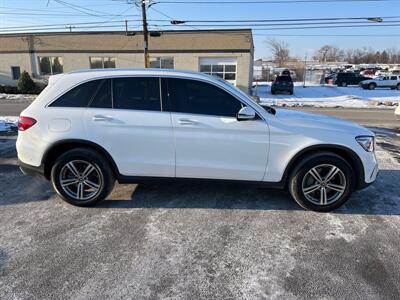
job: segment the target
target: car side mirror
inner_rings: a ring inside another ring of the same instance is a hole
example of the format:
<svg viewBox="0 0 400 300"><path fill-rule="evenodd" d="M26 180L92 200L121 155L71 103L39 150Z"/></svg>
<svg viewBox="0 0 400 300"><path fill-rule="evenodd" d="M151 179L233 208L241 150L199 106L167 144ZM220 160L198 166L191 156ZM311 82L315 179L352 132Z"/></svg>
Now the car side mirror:
<svg viewBox="0 0 400 300"><path fill-rule="evenodd" d="M256 112L251 108L246 106L246 107L241 108L237 114L237 120L240 121L254 120L256 116Z"/></svg>

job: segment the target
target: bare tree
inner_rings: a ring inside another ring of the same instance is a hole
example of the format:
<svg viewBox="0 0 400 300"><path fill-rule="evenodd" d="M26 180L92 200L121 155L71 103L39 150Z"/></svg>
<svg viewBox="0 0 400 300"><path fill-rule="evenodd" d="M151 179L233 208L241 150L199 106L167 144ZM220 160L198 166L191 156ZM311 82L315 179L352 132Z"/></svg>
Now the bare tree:
<svg viewBox="0 0 400 300"><path fill-rule="evenodd" d="M289 46L286 42L274 39L271 39L267 42L272 53L273 57L275 63L280 67L284 66L287 61L289 60L290 56Z"/></svg>
<svg viewBox="0 0 400 300"><path fill-rule="evenodd" d="M334 46L330 45L326 45L322 47L321 47L314 56L314 59L320 62L325 62L329 61L330 62L339 61L343 60L344 56L345 56L344 51Z"/></svg>

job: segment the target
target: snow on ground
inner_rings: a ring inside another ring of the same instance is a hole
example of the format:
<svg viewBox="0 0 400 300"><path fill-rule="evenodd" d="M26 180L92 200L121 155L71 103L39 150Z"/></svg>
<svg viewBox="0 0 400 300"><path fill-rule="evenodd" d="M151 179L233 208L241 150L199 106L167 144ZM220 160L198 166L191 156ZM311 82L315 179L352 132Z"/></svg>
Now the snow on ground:
<svg viewBox="0 0 400 300"><path fill-rule="evenodd" d="M24 101L28 100L32 101L38 96L34 94L12 94L0 93L0 101L5 100L19 101Z"/></svg>
<svg viewBox="0 0 400 300"><path fill-rule="evenodd" d="M282 94L272 95L270 91L270 84L264 84L257 87L258 88L253 87L253 95L260 97L260 101L266 104L282 106L303 106L326 107L366 108L373 107L392 107L396 105L400 102L400 91L387 89L365 90L358 87L343 87L331 86L309 85L307 83L304 89L301 83L295 83L294 95Z"/></svg>
<svg viewBox="0 0 400 300"><path fill-rule="evenodd" d="M6 116L4 117L0 116L0 132L8 132L16 130L17 128L18 117L12 116Z"/></svg>

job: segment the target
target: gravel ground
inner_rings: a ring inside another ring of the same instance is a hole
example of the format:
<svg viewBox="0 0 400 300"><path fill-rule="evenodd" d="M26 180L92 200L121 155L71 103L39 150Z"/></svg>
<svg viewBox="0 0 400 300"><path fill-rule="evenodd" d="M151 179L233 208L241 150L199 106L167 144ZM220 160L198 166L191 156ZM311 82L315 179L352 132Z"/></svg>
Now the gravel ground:
<svg viewBox="0 0 400 300"><path fill-rule="evenodd" d="M16 165L15 136L0 136L0 299L92 299L115 298L148 299L262 299L266 298L279 299L400 299L400 198L399 194L400 170L400 147L399 134L390 130L374 128L378 135L378 157L381 168L380 176L374 185L365 190L357 192L343 208L328 214L310 212L300 209L285 192L268 190L253 185L223 184L166 184L124 185L117 186L108 200L93 208L77 208L63 202L54 195L46 181L22 175Z"/></svg>

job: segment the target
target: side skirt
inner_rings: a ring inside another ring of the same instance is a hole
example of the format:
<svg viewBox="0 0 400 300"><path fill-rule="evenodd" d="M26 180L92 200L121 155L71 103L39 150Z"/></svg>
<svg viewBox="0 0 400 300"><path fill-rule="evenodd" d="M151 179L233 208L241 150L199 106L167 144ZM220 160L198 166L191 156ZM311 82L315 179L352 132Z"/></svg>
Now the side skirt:
<svg viewBox="0 0 400 300"><path fill-rule="evenodd" d="M211 182L233 183L258 185L262 187L274 189L283 189L284 185L283 182L272 182L252 181L238 180L216 179L192 178L159 177L137 176L130 176L120 175L116 177L119 184L136 184L154 182L184 182L188 183Z"/></svg>

